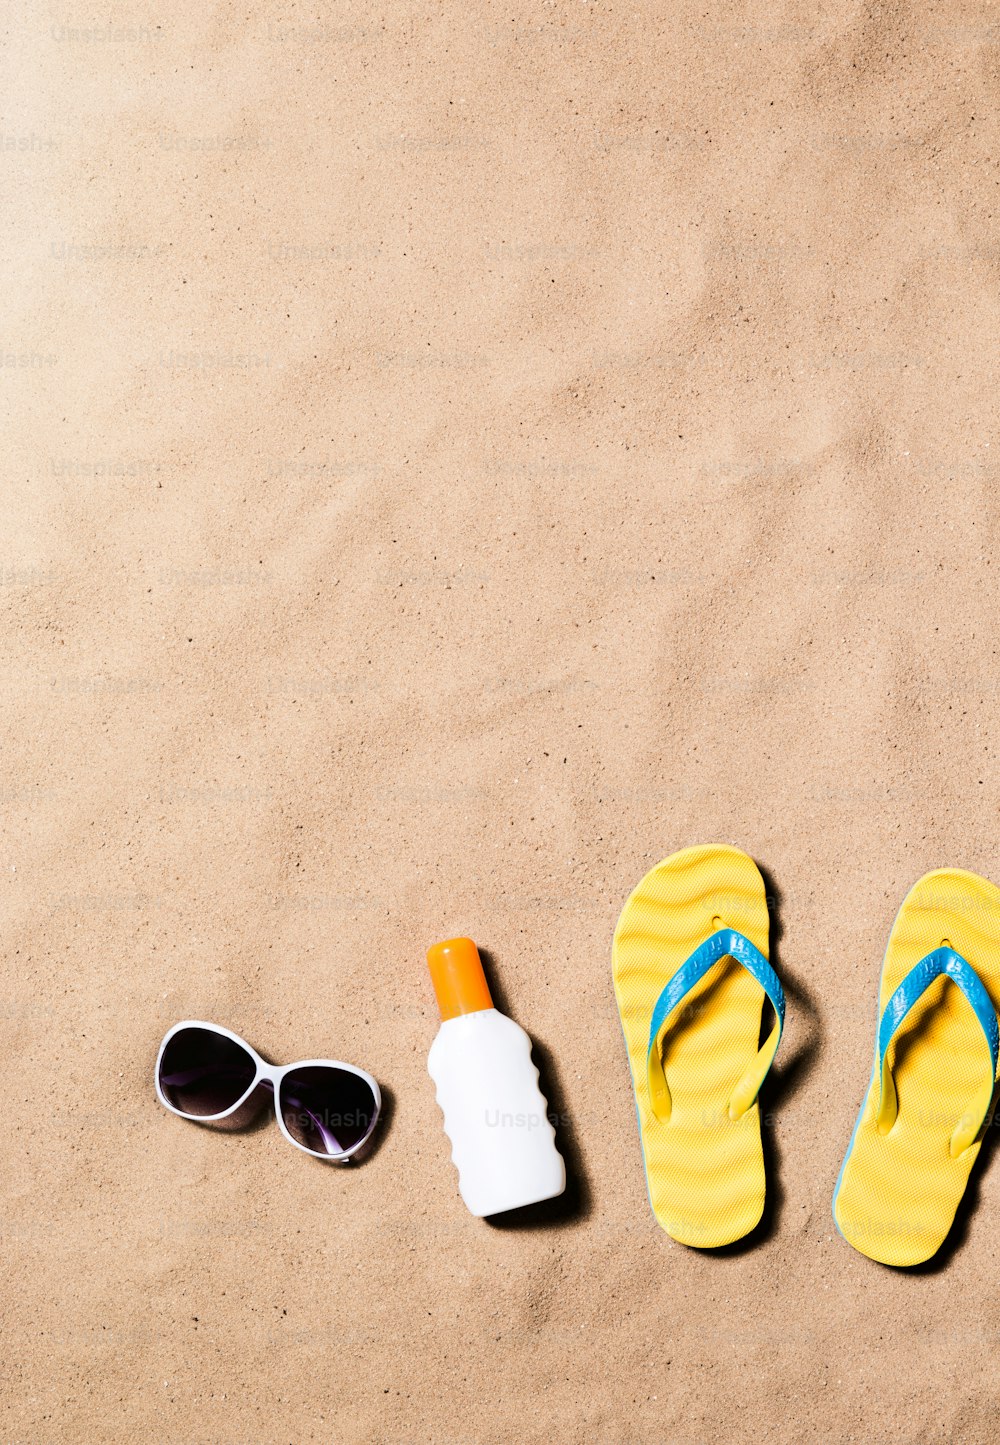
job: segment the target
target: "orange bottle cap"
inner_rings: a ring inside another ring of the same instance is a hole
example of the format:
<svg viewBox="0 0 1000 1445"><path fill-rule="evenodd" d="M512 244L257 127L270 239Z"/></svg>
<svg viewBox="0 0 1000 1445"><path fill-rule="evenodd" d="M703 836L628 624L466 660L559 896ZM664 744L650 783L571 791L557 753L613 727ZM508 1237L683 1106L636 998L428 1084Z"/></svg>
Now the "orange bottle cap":
<svg viewBox="0 0 1000 1445"><path fill-rule="evenodd" d="M429 949L427 956L431 977L442 1019L446 1020L462 1015L490 1009L494 1007L477 947L470 938L459 937L436 944Z"/></svg>

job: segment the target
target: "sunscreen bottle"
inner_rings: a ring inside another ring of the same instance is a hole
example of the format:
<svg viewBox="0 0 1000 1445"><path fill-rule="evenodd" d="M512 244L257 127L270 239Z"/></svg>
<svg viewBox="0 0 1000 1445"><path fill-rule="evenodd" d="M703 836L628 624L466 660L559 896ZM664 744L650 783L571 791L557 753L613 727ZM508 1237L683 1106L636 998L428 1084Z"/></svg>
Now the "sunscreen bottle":
<svg viewBox="0 0 1000 1445"><path fill-rule="evenodd" d="M428 1066L459 1175L459 1193L473 1216L483 1217L557 1196L565 1190L566 1174L531 1054L531 1041L524 1029L494 1008L478 951L471 938L455 938L431 947L427 959L443 1022L430 1049Z"/></svg>

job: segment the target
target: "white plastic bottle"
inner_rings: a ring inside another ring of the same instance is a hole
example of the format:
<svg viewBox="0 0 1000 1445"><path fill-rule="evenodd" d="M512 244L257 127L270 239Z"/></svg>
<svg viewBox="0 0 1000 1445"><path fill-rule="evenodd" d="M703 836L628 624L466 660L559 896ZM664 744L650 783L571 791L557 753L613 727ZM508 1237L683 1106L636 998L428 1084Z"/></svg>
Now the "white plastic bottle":
<svg viewBox="0 0 1000 1445"><path fill-rule="evenodd" d="M531 1039L520 1026L494 1008L476 944L469 938L457 938L436 945L428 951L428 962L443 1022L430 1050L428 1066L458 1171L460 1195L472 1214L481 1218L562 1194L566 1183L565 1164L555 1144L555 1134L531 1056Z"/></svg>

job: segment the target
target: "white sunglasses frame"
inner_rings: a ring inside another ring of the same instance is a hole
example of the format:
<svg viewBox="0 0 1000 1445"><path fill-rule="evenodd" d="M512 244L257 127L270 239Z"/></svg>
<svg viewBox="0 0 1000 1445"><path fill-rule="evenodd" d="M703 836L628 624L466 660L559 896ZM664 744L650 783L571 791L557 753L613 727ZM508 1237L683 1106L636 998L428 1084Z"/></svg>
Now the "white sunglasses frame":
<svg viewBox="0 0 1000 1445"><path fill-rule="evenodd" d="M171 1027L161 1042L157 1057L154 1078L157 1097L167 1110L179 1117L192 1122L207 1123L224 1119L235 1113L249 1098L262 1082L268 1081L272 1084L274 1113L282 1133L293 1146L312 1157L329 1162L341 1162L350 1158L368 1143L381 1114L382 1098L378 1083L368 1072L342 1061L323 1059L302 1060L282 1066L269 1065L245 1039L225 1027L199 1020L184 1020ZM280 1084L285 1075L296 1069L315 1066L331 1067L354 1074L364 1080L372 1091L376 1107L368 1128L362 1139L342 1153L332 1154L310 1150L296 1140L286 1127L279 1104ZM240 1045L252 1058L256 1067L255 1079L237 1101L224 1111L211 1115L197 1115L186 1113L172 1105L165 1096L160 1086L160 1066L167 1043L180 1031L193 1028L200 1029L226 1038Z"/></svg>

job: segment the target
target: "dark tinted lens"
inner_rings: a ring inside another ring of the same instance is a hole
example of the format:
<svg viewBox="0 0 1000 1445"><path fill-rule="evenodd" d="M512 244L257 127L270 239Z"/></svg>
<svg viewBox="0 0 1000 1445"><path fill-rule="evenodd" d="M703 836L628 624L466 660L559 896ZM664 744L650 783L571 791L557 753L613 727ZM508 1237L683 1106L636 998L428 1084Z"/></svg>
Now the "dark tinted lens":
<svg viewBox="0 0 1000 1445"><path fill-rule="evenodd" d="M174 1108L197 1118L220 1114L233 1106L250 1087L256 1072L255 1062L245 1048L226 1037L198 1027L179 1030L168 1042L161 1056L159 1082L163 1095Z"/></svg>
<svg viewBox="0 0 1000 1445"><path fill-rule="evenodd" d="M289 1072L281 1081L279 1105L285 1125L293 1139L307 1149L319 1154L338 1155L350 1150L364 1138L374 1122L377 1112L376 1101L370 1086L364 1079L348 1071L329 1066L301 1066Z"/></svg>

